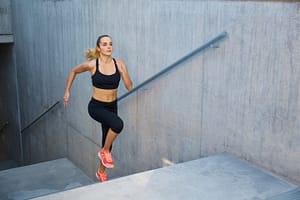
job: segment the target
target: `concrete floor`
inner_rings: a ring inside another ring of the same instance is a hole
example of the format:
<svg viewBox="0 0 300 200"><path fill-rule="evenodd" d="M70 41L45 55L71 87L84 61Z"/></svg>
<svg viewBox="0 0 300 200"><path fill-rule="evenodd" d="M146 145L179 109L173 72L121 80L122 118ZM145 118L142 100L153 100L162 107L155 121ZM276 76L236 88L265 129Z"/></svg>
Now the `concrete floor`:
<svg viewBox="0 0 300 200"><path fill-rule="evenodd" d="M105 183L99 183L86 186L37 198L34 200L84 200L115 199L124 199L163 200L167 199L178 200L186 199L205 200L257 200L274 199L279 200L281 195L291 193L299 189L297 186L258 168L229 154L221 154L200 159L167 167L144 172L112 180ZM297 198L292 199L300 198L300 194L295 193Z"/></svg>

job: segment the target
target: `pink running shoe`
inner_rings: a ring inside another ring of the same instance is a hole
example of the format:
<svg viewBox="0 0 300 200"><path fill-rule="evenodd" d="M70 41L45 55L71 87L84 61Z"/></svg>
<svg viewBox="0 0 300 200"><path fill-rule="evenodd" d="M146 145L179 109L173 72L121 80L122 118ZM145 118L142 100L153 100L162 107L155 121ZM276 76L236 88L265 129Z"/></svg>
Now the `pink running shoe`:
<svg viewBox="0 0 300 200"><path fill-rule="evenodd" d="M97 171L96 174L96 176L100 183L101 182L105 182L109 179L107 179L107 175L105 171L102 173L101 173Z"/></svg>
<svg viewBox="0 0 300 200"><path fill-rule="evenodd" d="M98 153L98 157L99 157L103 165L107 168L112 168L114 167L114 163L110 152L101 150Z"/></svg>

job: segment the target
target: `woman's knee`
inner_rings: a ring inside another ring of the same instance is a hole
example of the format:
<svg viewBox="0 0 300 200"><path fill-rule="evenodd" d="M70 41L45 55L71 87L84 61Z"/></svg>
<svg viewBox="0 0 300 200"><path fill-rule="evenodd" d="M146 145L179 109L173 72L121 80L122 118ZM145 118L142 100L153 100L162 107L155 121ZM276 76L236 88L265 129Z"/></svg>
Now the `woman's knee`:
<svg viewBox="0 0 300 200"><path fill-rule="evenodd" d="M118 117L114 122L111 127L111 128L114 132L118 134L123 130L124 124L122 119Z"/></svg>

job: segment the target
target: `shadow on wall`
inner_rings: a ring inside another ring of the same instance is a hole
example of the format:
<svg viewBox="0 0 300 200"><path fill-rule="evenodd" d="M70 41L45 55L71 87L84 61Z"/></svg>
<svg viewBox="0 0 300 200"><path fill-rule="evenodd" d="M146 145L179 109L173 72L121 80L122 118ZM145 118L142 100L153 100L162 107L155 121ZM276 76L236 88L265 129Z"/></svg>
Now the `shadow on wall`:
<svg viewBox="0 0 300 200"><path fill-rule="evenodd" d="M4 143L4 136L3 133L2 135L0 131L0 160L5 160L5 156Z"/></svg>

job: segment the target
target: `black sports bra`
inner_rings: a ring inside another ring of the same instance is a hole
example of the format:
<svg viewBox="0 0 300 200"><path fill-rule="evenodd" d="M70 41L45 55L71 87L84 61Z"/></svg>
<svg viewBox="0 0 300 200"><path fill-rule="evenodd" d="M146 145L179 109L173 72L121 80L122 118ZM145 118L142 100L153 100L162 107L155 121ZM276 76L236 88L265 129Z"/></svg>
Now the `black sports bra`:
<svg viewBox="0 0 300 200"><path fill-rule="evenodd" d="M120 73L118 69L118 67L116 63L116 60L113 58L114 65L116 70L114 74L108 75L102 74L99 69L99 62L97 58L96 61L96 69L95 73L91 76L92 80L92 83L94 87L102 89L114 89L118 88L120 80Z"/></svg>

